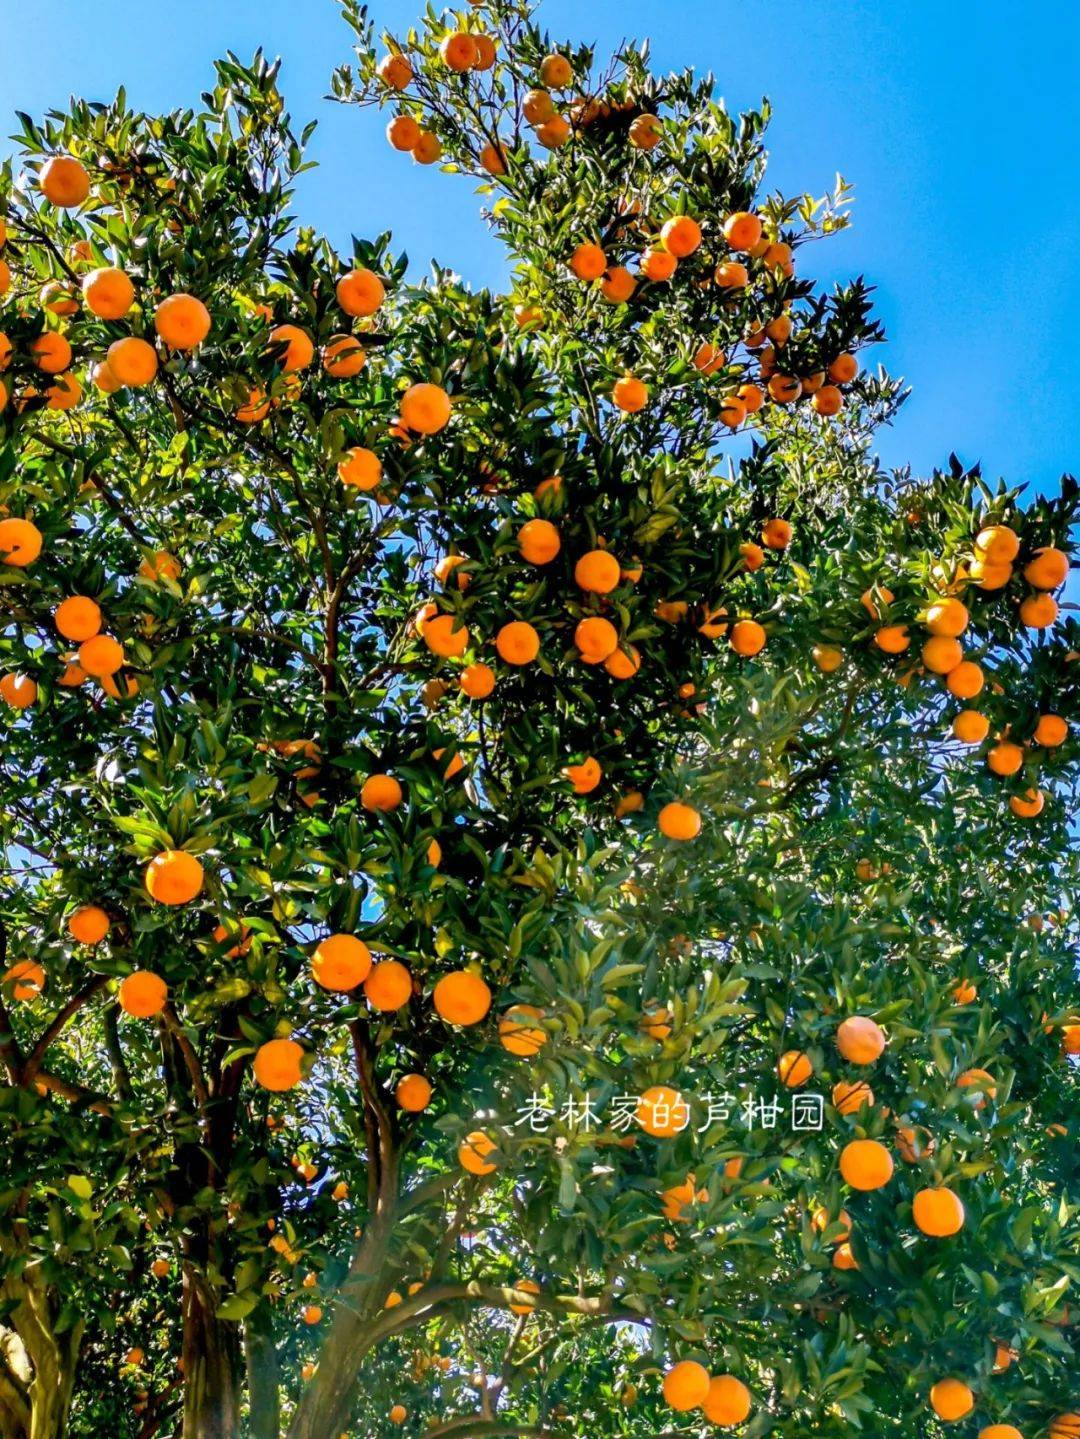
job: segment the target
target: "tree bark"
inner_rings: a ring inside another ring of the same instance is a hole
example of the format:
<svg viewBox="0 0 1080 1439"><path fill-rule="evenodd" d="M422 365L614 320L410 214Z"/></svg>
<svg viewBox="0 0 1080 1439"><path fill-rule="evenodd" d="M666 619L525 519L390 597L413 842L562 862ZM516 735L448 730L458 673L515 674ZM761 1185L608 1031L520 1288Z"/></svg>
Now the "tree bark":
<svg viewBox="0 0 1080 1439"><path fill-rule="evenodd" d="M263 1299L245 1322L244 1334L247 1381L248 1416L248 1432L251 1439L280 1439L280 1371L274 1342L272 1320L268 1304Z"/></svg>
<svg viewBox="0 0 1080 1439"><path fill-rule="evenodd" d="M236 1327L218 1319L216 1295L200 1269L186 1261L183 1268L183 1290L182 1297L184 1388L183 1439L237 1439L240 1433L237 1376L238 1348Z"/></svg>
<svg viewBox="0 0 1080 1439"><path fill-rule="evenodd" d="M0 1435L17 1439L65 1439L84 1325L80 1322L58 1337L54 1331L54 1301L36 1265L32 1264L7 1276L0 1287L0 1299L15 1301L5 1327L0 1327Z"/></svg>

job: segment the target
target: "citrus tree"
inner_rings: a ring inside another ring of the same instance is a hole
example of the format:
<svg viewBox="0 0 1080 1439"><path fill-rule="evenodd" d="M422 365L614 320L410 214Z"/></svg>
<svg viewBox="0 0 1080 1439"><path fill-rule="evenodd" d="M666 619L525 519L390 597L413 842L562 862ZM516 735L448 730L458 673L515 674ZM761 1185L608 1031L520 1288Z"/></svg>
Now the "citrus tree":
<svg viewBox="0 0 1080 1439"><path fill-rule="evenodd" d="M291 213L311 137L285 112L274 64L227 57L199 108L157 117L80 101L22 129L0 181L0 578L3 582L0 963L0 1436L98 1435L324 1439L341 1434L551 1435L923 1433L948 1424L995 1439L1080 1436L1071 1284L1078 1278L1074 785L1076 624L1060 612L1078 489L1030 499L955 462L925 480L881 472L870 446L903 394L864 354L881 336L862 280L823 294L806 271L813 244L845 225L847 191L788 199L765 190L764 111L731 118L694 74L652 75L646 46L606 62L542 33L529 6L493 1L377 42L365 11L346 3L356 55L332 80L338 101L385 108L394 149L478 182L486 220L508 255L507 292L476 291L444 270L415 283L384 233L339 254Z"/></svg>

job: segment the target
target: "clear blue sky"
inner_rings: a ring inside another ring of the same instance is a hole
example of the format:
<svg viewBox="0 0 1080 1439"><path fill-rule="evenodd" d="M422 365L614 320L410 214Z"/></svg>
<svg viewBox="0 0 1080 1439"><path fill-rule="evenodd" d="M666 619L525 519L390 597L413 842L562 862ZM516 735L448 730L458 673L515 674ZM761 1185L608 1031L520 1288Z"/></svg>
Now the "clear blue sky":
<svg viewBox="0 0 1080 1439"><path fill-rule="evenodd" d="M825 281L861 272L875 285L889 339L880 356L915 388L904 414L879 445L884 460L926 470L955 449L966 463L981 459L988 474L1053 490L1061 471L1080 467L1076 434L1080 408L1073 342L1080 203L1076 137L1080 132L1080 9L1073 0L904 0L749 0L727 6L704 0L657 5L638 0L549 0L541 13L555 37L595 40L608 49L622 36L652 36L656 66L712 69L729 107L747 106L768 92L774 104L772 185L821 193L839 171L856 185L855 229L813 251L814 266ZM123 81L134 104L153 109L194 102L209 82L211 59L229 47L246 57L258 45L287 57L282 81L295 118L321 120L314 147L322 168L305 178L302 217L340 241L390 228L415 262L436 256L477 284L500 279L499 255L475 218L477 202L467 182L418 168L387 147L377 115L323 103L331 69L349 56L348 35L332 0L12 0L0 0L9 20L0 49L0 102L5 113L62 105L71 91L105 100ZM373 0L375 23L400 31L420 12L419 0Z"/></svg>

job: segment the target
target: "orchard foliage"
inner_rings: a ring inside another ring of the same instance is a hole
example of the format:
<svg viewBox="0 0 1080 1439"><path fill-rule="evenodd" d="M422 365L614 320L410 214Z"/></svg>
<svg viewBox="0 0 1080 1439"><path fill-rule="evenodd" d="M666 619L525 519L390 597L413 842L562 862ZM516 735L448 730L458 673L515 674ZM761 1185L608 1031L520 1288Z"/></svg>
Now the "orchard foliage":
<svg viewBox="0 0 1080 1439"><path fill-rule="evenodd" d="M961 1433L1075 1439L1079 1212L1074 807L1080 635L1054 596L1066 579L1079 491L1032 498L953 460L926 480L882 472L869 447L904 397L869 350L883 338L861 278L826 295L812 280L812 246L847 224L848 190L786 198L766 191L766 110L733 118L694 73L653 75L646 45L605 61L542 33L529 6L498 0L383 38L348 0L356 57L332 78L339 102L381 108L400 158L473 179L512 276L505 294L477 291L442 269L417 282L385 233L338 252L292 213L314 127L294 127L268 61L225 59L199 108L158 117L81 101L22 128L0 180L0 844L5 857L0 897L0 1435L329 1439L336 1435L805 1435Z"/></svg>

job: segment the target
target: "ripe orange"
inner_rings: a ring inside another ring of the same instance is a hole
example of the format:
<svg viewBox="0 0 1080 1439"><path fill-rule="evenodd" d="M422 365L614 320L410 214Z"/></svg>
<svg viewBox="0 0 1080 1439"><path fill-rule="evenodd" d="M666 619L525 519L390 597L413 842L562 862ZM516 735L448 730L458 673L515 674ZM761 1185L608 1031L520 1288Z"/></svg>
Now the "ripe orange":
<svg viewBox="0 0 1080 1439"><path fill-rule="evenodd" d="M717 266L714 272L714 280L719 287L727 289L745 288L749 282L749 272L744 264L732 261L723 263Z"/></svg>
<svg viewBox="0 0 1080 1439"><path fill-rule="evenodd" d="M377 73L380 80L390 88L397 90L401 90L407 87L413 77L413 70L411 64L405 56L396 52L384 55L377 68Z"/></svg>
<svg viewBox="0 0 1080 1439"><path fill-rule="evenodd" d="M474 37L466 32L455 32L446 36L440 44L440 56L449 69L460 73L474 67L479 57Z"/></svg>
<svg viewBox="0 0 1080 1439"><path fill-rule="evenodd" d="M350 378L359 374L366 364L367 356L358 339L351 335L335 335L324 345L322 353L323 370L333 378Z"/></svg>
<svg viewBox="0 0 1080 1439"><path fill-rule="evenodd" d="M41 169L39 177L39 186L46 199L57 208L75 208L84 202L90 193L90 178L84 166L77 160L69 156L58 155L50 158Z"/></svg>
<svg viewBox="0 0 1080 1439"><path fill-rule="evenodd" d="M565 89L571 84L573 77L573 71L569 59L556 53L546 56L540 65L540 78L543 85L551 89Z"/></svg>
<svg viewBox="0 0 1080 1439"><path fill-rule="evenodd" d="M609 593L618 586L620 579L620 567L618 561L608 551L599 549L588 552L580 557L575 565L574 578L579 587L588 592L603 594Z"/></svg>
<svg viewBox="0 0 1080 1439"><path fill-rule="evenodd" d="M424 642L433 653L442 657L458 657L467 649L469 642L469 632L466 626L459 623L458 617L452 614L439 614L423 621L420 630Z"/></svg>
<svg viewBox="0 0 1080 1439"><path fill-rule="evenodd" d="M960 1199L952 1190L945 1187L920 1189L913 1197L913 1221L923 1233L933 1237L948 1237L959 1232L965 1221L964 1207Z"/></svg>
<svg viewBox="0 0 1080 1439"><path fill-rule="evenodd" d="M479 1177L486 1176L496 1171L498 1161L492 1161L490 1155L497 1153L498 1146L488 1135L481 1131L473 1131L462 1140L457 1151L460 1165L468 1172Z"/></svg>
<svg viewBox="0 0 1080 1439"><path fill-rule="evenodd" d="M375 963L363 985L365 996L374 1009L385 1012L396 1011L410 1000L412 993L412 978L405 965L395 960L385 960Z"/></svg>
<svg viewBox="0 0 1080 1439"><path fill-rule="evenodd" d="M612 400L616 407L625 413L638 413L647 405L650 393L643 381L633 375L624 375L615 382L612 392Z"/></svg>
<svg viewBox="0 0 1080 1439"><path fill-rule="evenodd" d="M962 1073L957 1079L957 1087L965 1090L972 1089L977 1097L973 1099L974 1108L979 1109L984 1107L986 1098L992 1099L996 1097L997 1089L996 1083L991 1075L986 1070L979 1068L970 1068Z"/></svg>
<svg viewBox="0 0 1080 1439"><path fill-rule="evenodd" d="M875 1097L873 1091L864 1080L851 1081L838 1081L832 1088L832 1101L834 1106L841 1114L848 1115L855 1113L864 1106L873 1106Z"/></svg>
<svg viewBox="0 0 1080 1439"><path fill-rule="evenodd" d="M751 657L759 653L764 646L767 638L764 628L756 620L738 620L731 628L729 643L736 653L744 657Z"/></svg>
<svg viewBox="0 0 1080 1439"><path fill-rule="evenodd" d="M867 1065L876 1061L884 1051L887 1043L885 1033L876 1022L866 1016L851 1016L843 1021L838 1028L836 1036L837 1047L844 1058L854 1064Z"/></svg>
<svg viewBox="0 0 1080 1439"><path fill-rule="evenodd" d="M495 672L487 665L475 662L464 669L459 678L459 686L466 695L474 699L484 699L493 692L496 681Z"/></svg>
<svg viewBox="0 0 1080 1439"><path fill-rule="evenodd" d="M112 636L98 633L79 645L78 662L87 674L96 678L101 678L115 674L124 664L124 653L121 644Z"/></svg>
<svg viewBox="0 0 1080 1439"><path fill-rule="evenodd" d="M365 492L376 489L381 482L383 473L381 461L374 451L362 446L354 446L345 452L337 467L338 478L343 484Z"/></svg>
<svg viewBox="0 0 1080 1439"><path fill-rule="evenodd" d="M506 1011L499 1021L499 1039L504 1049L518 1057L534 1058L548 1041L547 1031L532 1022L542 1017L543 1012L534 1006L519 1003Z"/></svg>
<svg viewBox="0 0 1080 1439"><path fill-rule="evenodd" d="M581 620L575 628L574 641L584 662L588 664L598 664L606 661L618 650L618 634L611 622L602 617L592 616Z"/></svg>
<svg viewBox="0 0 1080 1439"><path fill-rule="evenodd" d="M1009 802L1011 811L1020 818L1033 818L1038 816L1042 811L1045 805L1045 794L1040 790L1030 787L1023 796L1017 795L1011 796Z"/></svg>
<svg viewBox="0 0 1080 1439"><path fill-rule="evenodd" d="M420 164L433 164L442 156L442 145L438 138L432 131L421 131L416 143L412 149L412 154L415 161Z"/></svg>
<svg viewBox="0 0 1080 1439"><path fill-rule="evenodd" d="M164 580L177 581L182 573L181 563L167 550L158 550L141 561L138 572L141 578L154 582Z"/></svg>
<svg viewBox="0 0 1080 1439"><path fill-rule="evenodd" d="M729 247L733 250L741 252L749 252L757 246L762 237L762 224L756 215L745 211L739 211L730 215L724 222L723 233Z"/></svg>
<svg viewBox="0 0 1080 1439"><path fill-rule="evenodd" d="M631 679L639 670L641 666L641 654L635 646L630 646L626 649L618 648L604 660L604 667L608 674L619 681Z"/></svg>
<svg viewBox="0 0 1080 1439"><path fill-rule="evenodd" d="M659 249L648 249L640 259L640 272L648 279L655 283L668 281L677 269L677 258L665 250Z"/></svg>
<svg viewBox="0 0 1080 1439"><path fill-rule="evenodd" d="M926 613L925 625L931 635L958 638L965 630L969 622L969 613L966 606L956 597L946 597L931 604Z"/></svg>
<svg viewBox="0 0 1080 1439"><path fill-rule="evenodd" d="M444 428L451 418L451 403L449 395L441 386L431 383L422 382L413 384L404 394L401 404L401 419L408 429L424 435L432 435Z"/></svg>
<svg viewBox="0 0 1080 1439"><path fill-rule="evenodd" d="M542 1292L540 1286L534 1281L526 1279L515 1281L511 1287L518 1291L538 1295ZM509 1307L511 1312L519 1316L527 1315L535 1309L535 1305L528 1302L522 1303L511 1303Z"/></svg>
<svg viewBox="0 0 1080 1439"><path fill-rule="evenodd" d="M482 167L490 174L494 176L500 176L506 173L506 163L502 149L488 142L482 149L479 157ZM534 309L527 318L521 318L519 314L520 306L515 311L515 316L518 320L519 325L543 319L542 311Z"/></svg>
<svg viewBox="0 0 1080 1439"><path fill-rule="evenodd" d="M43 539L42 534L33 523L25 519L11 517L0 519L0 562L15 568L26 568L37 559L42 549Z"/></svg>
<svg viewBox="0 0 1080 1439"><path fill-rule="evenodd" d="M593 281L600 278L607 270L607 259L604 250L597 244L586 242L577 246L572 255L569 264L574 274L583 281Z"/></svg>
<svg viewBox="0 0 1080 1439"><path fill-rule="evenodd" d="M418 1113L423 1111L429 1103L432 1095L432 1086L424 1076L419 1074L410 1074L403 1077L398 1083L395 1089L395 1098L399 1106L404 1110L411 1113Z"/></svg>
<svg viewBox="0 0 1080 1439"><path fill-rule="evenodd" d="M720 348L710 342L703 342L693 356L693 365L702 373L708 375L714 373L726 364L726 355Z"/></svg>
<svg viewBox="0 0 1080 1439"><path fill-rule="evenodd" d="M537 565L547 564L559 553L561 546L561 538L557 527L546 519L533 519L526 522L517 533L519 551L526 562Z"/></svg>
<svg viewBox="0 0 1080 1439"><path fill-rule="evenodd" d="M887 654L898 654L903 652L910 646L910 638L905 625L892 625L883 627L876 631L874 638L875 644Z"/></svg>
<svg viewBox="0 0 1080 1439"><path fill-rule="evenodd" d="M268 347L275 363L280 365L285 374L296 373L310 366L314 356L314 343L306 330L294 324L281 324L270 330L268 337Z"/></svg>
<svg viewBox="0 0 1080 1439"><path fill-rule="evenodd" d="M958 1005L965 1005L974 1001L978 995L975 985L968 980L963 980L955 986L953 993L953 1000Z"/></svg>
<svg viewBox="0 0 1080 1439"><path fill-rule="evenodd" d="M203 302L193 295L185 293L175 293L159 303L154 316L155 329L165 345L174 350L186 351L194 348L205 340L211 329L211 316Z"/></svg>
<svg viewBox="0 0 1080 1439"><path fill-rule="evenodd" d="M663 1397L669 1407L679 1412L688 1412L702 1407L709 1396L710 1388L710 1377L708 1371L697 1361L681 1361L668 1370L663 1381Z"/></svg>
<svg viewBox="0 0 1080 1439"><path fill-rule="evenodd" d="M930 1390L930 1404L939 1418L946 1422L954 1422L966 1416L974 1406L974 1396L970 1388L959 1380L952 1378L946 1378L935 1383Z"/></svg>
<svg viewBox="0 0 1080 1439"><path fill-rule="evenodd" d="M408 1412L405 1406L400 1404L395 1404L389 1409L388 1418L391 1423L399 1425L404 1423L407 1417Z"/></svg>
<svg viewBox="0 0 1080 1439"><path fill-rule="evenodd" d="M302 1312L302 1318L304 1323L309 1326L314 1326L321 1322L323 1315L323 1311L321 1307L317 1305L307 1305Z"/></svg>
<svg viewBox="0 0 1080 1439"><path fill-rule="evenodd" d="M987 761L992 772L1001 776L1009 776L1016 773L1022 766L1024 757L1022 749L1017 744L1003 740L997 744L988 752Z"/></svg>
<svg viewBox="0 0 1080 1439"><path fill-rule="evenodd" d="M839 1164L842 1176L851 1187L863 1191L870 1191L883 1187L892 1178L894 1167L893 1161L888 1149L878 1141L870 1139L857 1139L849 1142L841 1152Z"/></svg>
<svg viewBox="0 0 1080 1439"><path fill-rule="evenodd" d="M100 632L102 619L101 610L95 601L86 596L77 595L70 597L59 604L54 612L54 623L59 633L65 638L80 644Z"/></svg>
<svg viewBox="0 0 1080 1439"><path fill-rule="evenodd" d="M274 1092L283 1092L292 1088L300 1082L302 1077L301 1067L304 1051L296 1041L286 1038L270 1040L260 1046L254 1057L253 1064L254 1079L263 1087Z"/></svg>
<svg viewBox="0 0 1080 1439"><path fill-rule="evenodd" d="M637 283L633 275L624 266L615 266L608 269L601 283L601 293L609 303L620 304L628 302L637 288Z"/></svg>
<svg viewBox="0 0 1080 1439"><path fill-rule="evenodd" d="M120 268L106 267L92 270L82 280L82 292L88 308L99 318L110 321L119 320L127 314L135 300L134 286L129 276Z"/></svg>
<svg viewBox="0 0 1080 1439"><path fill-rule="evenodd" d="M134 971L121 982L118 995L120 1006L127 1014L137 1018L149 1018L161 1012L166 1004L168 993L167 985L159 976L149 971Z"/></svg>
<svg viewBox="0 0 1080 1439"><path fill-rule="evenodd" d="M157 355L152 345L141 338L130 336L112 342L107 352L107 362L110 373L121 387L141 388L150 383L156 375L158 367Z"/></svg>
<svg viewBox="0 0 1080 1439"><path fill-rule="evenodd" d="M1007 526L998 524L984 528L977 535L974 546L976 553L994 565L1010 564L1017 558L1020 546L1019 538L1013 530Z"/></svg>
<svg viewBox="0 0 1080 1439"><path fill-rule="evenodd" d="M854 356L849 353L841 353L828 365L828 375L831 380L838 384L848 383L853 380L858 372L858 364Z"/></svg>
<svg viewBox="0 0 1080 1439"><path fill-rule="evenodd" d="M491 1003L491 990L480 976L470 970L458 970L445 975L436 983L433 993L433 1002L437 1013L447 1023L462 1026L470 1026L480 1022L488 1013Z"/></svg>
<svg viewBox="0 0 1080 1439"><path fill-rule="evenodd" d="M1069 732L1068 724L1064 719L1055 714L1047 714L1039 717L1034 733L1034 738L1036 743L1045 747L1056 747L1065 742Z"/></svg>
<svg viewBox="0 0 1080 1439"><path fill-rule="evenodd" d="M422 132L419 125L411 115L398 115L389 122L386 129L387 138L392 147L399 151L406 152L411 152L419 141Z"/></svg>
<svg viewBox="0 0 1080 1439"><path fill-rule="evenodd" d="M820 644L813 647L812 654L814 660L819 669L826 674L831 674L842 666L845 658L843 652L834 646Z"/></svg>
<svg viewBox="0 0 1080 1439"><path fill-rule="evenodd" d="M68 369L72 361L72 348L66 337L56 331L47 331L30 342L28 348L38 369L47 374L54 375L59 374Z"/></svg>
<svg viewBox="0 0 1080 1439"><path fill-rule="evenodd" d="M312 977L319 986L327 990L337 992L350 992L366 979L372 968L372 957L367 945L351 934L338 933L326 937L317 944L312 956Z"/></svg>
<svg viewBox="0 0 1080 1439"><path fill-rule="evenodd" d="M1035 588L1041 590L1052 590L1058 588L1065 580L1069 571L1069 558L1063 551L1052 547L1044 547L1034 551L1033 556L1023 570L1024 578Z"/></svg>
<svg viewBox="0 0 1080 1439"><path fill-rule="evenodd" d="M701 830L702 822L700 812L684 802L673 801L663 806L658 816L657 823L661 833L667 838L678 841L688 841L697 837Z"/></svg>
<svg viewBox="0 0 1080 1439"><path fill-rule="evenodd" d="M402 787L396 778L386 773L374 773L366 778L361 789L361 805L370 812L389 812L395 809L401 804L403 797Z"/></svg>
<svg viewBox="0 0 1080 1439"><path fill-rule="evenodd" d="M158 1279L167 1277L170 1271L170 1262L162 1257L153 1261L151 1268L151 1273Z"/></svg>
<svg viewBox="0 0 1080 1439"><path fill-rule="evenodd" d="M524 118L530 125L539 125L545 123L553 117L555 113L554 103L549 92L543 89L536 88L529 91L525 95L522 107Z"/></svg>
<svg viewBox="0 0 1080 1439"><path fill-rule="evenodd" d="M815 411L822 416L829 417L836 415L843 407L843 396L840 390L832 385L823 385L812 392L811 404ZM807 383L804 379L801 383L801 393L807 393Z"/></svg>
<svg viewBox="0 0 1080 1439"><path fill-rule="evenodd" d="M762 530L762 538L764 545L773 550L783 550L789 545L792 537L792 526L788 521L775 518L767 521Z"/></svg>
<svg viewBox="0 0 1080 1439"><path fill-rule="evenodd" d="M685 258L697 250L703 240L700 226L691 216L680 215L671 218L665 222L661 229L661 240L666 250L678 259Z"/></svg>
<svg viewBox="0 0 1080 1439"><path fill-rule="evenodd" d="M110 927L109 915L97 905L87 905L79 908L70 915L67 921L68 931L76 942L86 945L94 945L104 939Z"/></svg>
<svg viewBox="0 0 1080 1439"><path fill-rule="evenodd" d="M1059 613L1058 603L1047 592L1041 592L1023 599L1019 610L1020 620L1025 627L1036 629L1044 629L1053 624Z"/></svg>
<svg viewBox="0 0 1080 1439"><path fill-rule="evenodd" d="M959 699L972 699L982 691L985 681L983 671L976 662L964 660L947 674L945 683L949 692Z"/></svg>
<svg viewBox="0 0 1080 1439"><path fill-rule="evenodd" d="M993 563L976 551L975 556L969 568L970 577L984 590L990 591L1002 588L1009 583L1013 573L1011 563Z"/></svg>
<svg viewBox="0 0 1080 1439"><path fill-rule="evenodd" d="M0 677L0 697L12 708L20 710L30 707L37 699L38 687L35 681L27 676L15 673L8 673Z"/></svg>
<svg viewBox="0 0 1080 1439"><path fill-rule="evenodd" d="M631 145L638 149L645 150L651 150L659 143L662 137L662 123L657 115L649 113L645 113L636 117L631 123L628 134L628 138Z"/></svg>
<svg viewBox="0 0 1080 1439"><path fill-rule="evenodd" d="M975 710L965 709L955 716L952 726L953 737L964 744L979 744L987 737L990 726L988 718Z"/></svg>
<svg viewBox="0 0 1080 1439"><path fill-rule="evenodd" d="M663 1138L673 1138L686 1127L688 1110L679 1092L667 1086L660 1085L648 1088L639 1096L635 1114L636 1121L644 1131L652 1137Z"/></svg>
<svg viewBox="0 0 1080 1439"><path fill-rule="evenodd" d="M702 1406L706 1418L719 1427L733 1427L743 1422L750 1412L751 1398L748 1387L732 1375L721 1375L710 1379L708 1392Z"/></svg>
<svg viewBox="0 0 1080 1439"><path fill-rule="evenodd" d="M376 313L385 298L385 289L383 283L375 273L365 268L358 268L349 272L338 280L336 287L337 303L344 312L354 317L366 317Z"/></svg>
<svg viewBox="0 0 1080 1439"><path fill-rule="evenodd" d="M803 1053L801 1049L787 1049L776 1062L776 1071L780 1078L780 1082L790 1089L797 1089L807 1081L814 1072L814 1068L808 1056Z"/></svg>
<svg viewBox="0 0 1080 1439"><path fill-rule="evenodd" d="M536 133L538 141L547 148L555 149L560 148L567 144L570 138L571 130L569 121L563 116L557 115L537 128Z"/></svg>
<svg viewBox="0 0 1080 1439"><path fill-rule="evenodd" d="M793 376L774 374L769 380L767 388L770 396L777 402L783 404L789 404L798 399L801 393L801 382Z"/></svg>
<svg viewBox="0 0 1080 1439"><path fill-rule="evenodd" d="M155 856L148 865L145 874L145 886L152 899L172 907L192 901L201 891L204 879L203 866L195 856L183 850L174 849L164 851Z"/></svg>
<svg viewBox="0 0 1080 1439"><path fill-rule="evenodd" d="M524 666L534 661L539 653L540 647L539 635L532 625L525 621L512 621L503 625L497 633L495 643L498 654L506 663L518 666Z"/></svg>
<svg viewBox="0 0 1080 1439"><path fill-rule="evenodd" d="M1021 1431L1011 1424L992 1424L979 1430L978 1439L1024 1439Z"/></svg>
<svg viewBox="0 0 1080 1439"><path fill-rule="evenodd" d="M857 1270L859 1266L849 1243L840 1243L834 1251L832 1262L834 1268L845 1271Z"/></svg>
<svg viewBox="0 0 1080 1439"><path fill-rule="evenodd" d="M45 973L43 968L33 960L22 960L12 965L3 973L2 980L4 986L10 988L11 997L17 1002L28 1003L37 999L45 985Z"/></svg>

